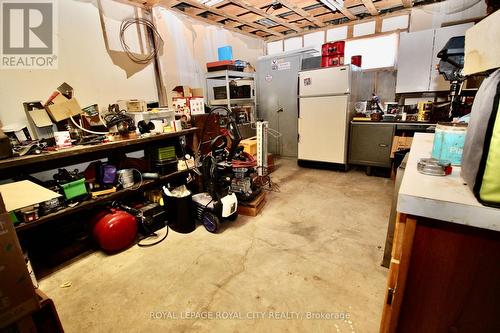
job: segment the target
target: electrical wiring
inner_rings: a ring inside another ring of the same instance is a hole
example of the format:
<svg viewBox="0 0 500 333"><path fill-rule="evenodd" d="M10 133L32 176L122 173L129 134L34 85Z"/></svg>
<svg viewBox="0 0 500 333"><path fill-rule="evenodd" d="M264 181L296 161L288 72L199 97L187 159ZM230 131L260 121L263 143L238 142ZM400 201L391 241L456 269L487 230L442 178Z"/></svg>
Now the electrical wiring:
<svg viewBox="0 0 500 333"><path fill-rule="evenodd" d="M159 52L158 47L163 41L159 33L154 25L152 21L144 18L133 18L122 21L120 28L120 40L123 50L132 61L139 64L148 64L156 57ZM149 54L147 54L143 57L139 57L134 53L132 52L130 47L125 40L125 33L128 28L133 25L140 25L144 26L146 30L150 32L152 41L151 50Z"/></svg>
<svg viewBox="0 0 500 333"><path fill-rule="evenodd" d="M207 143L212 141L209 141L203 142L205 133L207 126L208 121L212 113L213 113L216 111L223 111L229 114L232 112L226 107L222 106L218 106L213 108L212 108L208 114L205 120L205 122L201 133L201 137L200 137L198 146L197 151L198 154L201 154L201 150L200 150L202 143Z"/></svg>
<svg viewBox="0 0 500 333"><path fill-rule="evenodd" d="M92 134L103 135L109 134L109 132L99 132L86 129L81 126L76 122L72 116L70 116L70 118L73 124L78 128L84 131Z"/></svg>
<svg viewBox="0 0 500 333"><path fill-rule="evenodd" d="M257 176L254 182L257 186L265 190L271 191L274 192L280 192L280 189L278 184L272 182L271 178L266 167L257 167L257 169L261 169L264 170L263 174L265 175L261 176Z"/></svg>
<svg viewBox="0 0 500 333"><path fill-rule="evenodd" d="M142 247L150 247L156 245L160 243L166 239L169 233L169 227L167 223L166 228L166 232L164 236L158 240L151 243L144 243L144 241L150 238L156 237L160 237L159 236L156 232L152 232L146 229L148 228L143 224L144 229L150 233L146 236L142 236L139 240L138 239L137 246Z"/></svg>

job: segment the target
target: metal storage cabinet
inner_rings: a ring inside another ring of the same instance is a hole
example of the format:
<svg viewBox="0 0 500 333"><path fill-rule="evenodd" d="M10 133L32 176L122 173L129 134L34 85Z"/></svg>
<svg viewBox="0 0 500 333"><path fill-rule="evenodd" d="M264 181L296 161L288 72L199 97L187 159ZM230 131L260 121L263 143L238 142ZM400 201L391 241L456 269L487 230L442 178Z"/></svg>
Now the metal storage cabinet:
<svg viewBox="0 0 500 333"><path fill-rule="evenodd" d="M395 129L395 124L389 124L351 123L350 134L349 163L353 164L369 166L390 167L391 163L390 156L393 137Z"/></svg>

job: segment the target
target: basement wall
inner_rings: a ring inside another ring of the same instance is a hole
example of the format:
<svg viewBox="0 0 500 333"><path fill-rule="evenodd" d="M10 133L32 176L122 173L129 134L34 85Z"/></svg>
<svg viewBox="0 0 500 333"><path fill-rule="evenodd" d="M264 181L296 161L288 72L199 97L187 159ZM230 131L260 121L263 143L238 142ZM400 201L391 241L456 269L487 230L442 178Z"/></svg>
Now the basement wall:
<svg viewBox="0 0 500 333"><path fill-rule="evenodd" d="M56 1L58 8L58 26L57 33L59 65L56 70L28 70L16 69L0 70L0 121L5 125L16 123L27 124L22 102L45 100L61 83L66 82L75 89L75 96L82 108L97 103L102 109L120 99L138 98L153 101L158 100L153 66L137 66L127 58L119 57L111 58L106 47L107 44L110 52L122 54L119 38L119 29L122 19L137 16L139 11L136 7L109 0L101 0L100 4L105 29L101 29L99 2L95 1L64 0ZM145 41L133 28L127 35L127 40L133 49L140 49L140 40ZM121 62L121 68L112 61Z"/></svg>
<svg viewBox="0 0 500 333"><path fill-rule="evenodd" d="M231 45L234 59L248 61L255 67L257 58L264 55L264 44L262 40L227 30L214 25L206 24L179 13L155 6L153 13L157 27L165 43L165 53L160 57L162 75L167 91L167 98L171 100L173 88L178 85L187 85L194 88L205 88L206 63L218 60L217 48L222 46Z"/></svg>

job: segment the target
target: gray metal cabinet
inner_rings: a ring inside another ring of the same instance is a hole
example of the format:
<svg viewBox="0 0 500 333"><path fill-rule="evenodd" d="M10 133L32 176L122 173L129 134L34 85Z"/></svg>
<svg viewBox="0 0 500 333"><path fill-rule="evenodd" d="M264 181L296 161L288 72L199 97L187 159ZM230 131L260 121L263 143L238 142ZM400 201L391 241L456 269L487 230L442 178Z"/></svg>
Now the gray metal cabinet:
<svg viewBox="0 0 500 333"><path fill-rule="evenodd" d="M351 123L350 133L349 154L349 163L358 165L384 167L391 167L390 153L395 129L395 124L390 124L356 123Z"/></svg>

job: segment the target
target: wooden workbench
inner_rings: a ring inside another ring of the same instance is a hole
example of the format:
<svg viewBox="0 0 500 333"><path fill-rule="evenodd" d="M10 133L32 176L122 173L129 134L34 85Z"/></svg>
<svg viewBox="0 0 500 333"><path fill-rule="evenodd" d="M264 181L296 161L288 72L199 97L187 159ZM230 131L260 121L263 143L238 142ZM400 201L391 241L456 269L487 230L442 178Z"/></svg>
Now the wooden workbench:
<svg viewBox="0 0 500 333"><path fill-rule="evenodd" d="M498 302L500 298L500 209L484 206L479 203L460 176L460 168L455 166L452 175L444 177L431 176L420 174L416 168L419 158L429 157L432 149L433 134L418 133L414 138L399 193L397 206L398 214L380 332L427 332L500 332L500 319Z"/></svg>
<svg viewBox="0 0 500 333"><path fill-rule="evenodd" d="M123 153L145 149L151 144L174 139L184 135L193 135L197 133L198 128L192 128L183 131L153 135L142 138L117 141L89 146L76 146L56 151L44 153L37 155L29 155L0 160L0 179L4 179L15 176L52 169L86 161L92 161L100 158L109 157L118 152ZM93 199L86 200L74 207L67 207L50 214L41 217L36 221L28 223L22 223L16 226L16 230L18 233L46 224L47 222L56 220L91 208L111 201L123 198L133 193L131 190L119 190L119 191ZM182 174L187 171L176 171L153 180L143 180L140 186L137 190L145 190Z"/></svg>

